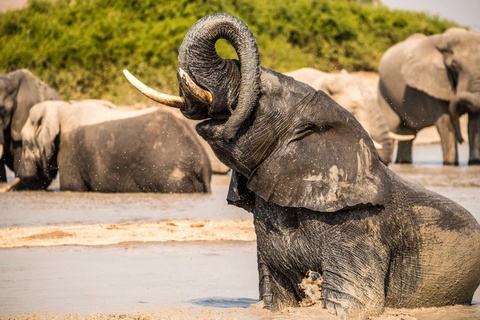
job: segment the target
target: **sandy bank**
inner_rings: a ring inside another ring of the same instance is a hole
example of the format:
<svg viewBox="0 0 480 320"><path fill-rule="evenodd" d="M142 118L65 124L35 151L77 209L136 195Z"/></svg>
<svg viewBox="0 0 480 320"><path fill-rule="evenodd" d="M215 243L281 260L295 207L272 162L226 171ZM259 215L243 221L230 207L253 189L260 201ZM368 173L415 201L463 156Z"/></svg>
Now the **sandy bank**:
<svg viewBox="0 0 480 320"><path fill-rule="evenodd" d="M0 230L0 248L51 246L70 245L84 245L88 246L101 245L110 245L128 242L208 241L255 241L255 234L252 221L246 220L171 220L167 221L132 223L60 226L45 226L21 228L9 228Z"/></svg>

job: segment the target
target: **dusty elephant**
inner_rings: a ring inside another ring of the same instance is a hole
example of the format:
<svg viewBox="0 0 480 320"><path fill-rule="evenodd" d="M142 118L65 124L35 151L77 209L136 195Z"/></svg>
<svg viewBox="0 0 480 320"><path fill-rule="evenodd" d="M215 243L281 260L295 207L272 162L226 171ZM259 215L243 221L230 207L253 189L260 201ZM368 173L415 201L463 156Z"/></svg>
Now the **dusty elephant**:
<svg viewBox="0 0 480 320"><path fill-rule="evenodd" d="M358 76L346 73L327 73L311 68L302 68L284 74L292 77L297 80L310 85L315 89L324 91L343 107L353 114L355 117L371 136L375 144L376 149L382 162L386 164L390 163L392 159L393 149L393 143L392 139L399 140L411 140L414 136L402 136L394 134L390 131L385 119L377 102L376 92L371 89L366 81Z"/></svg>
<svg viewBox="0 0 480 320"><path fill-rule="evenodd" d="M195 133L184 120L180 119L168 111L151 108L140 110L128 110L124 108L117 108L109 102L98 100L84 100L70 103L59 101L45 101L34 106L22 131L23 146L22 151L22 158L16 180L6 190L46 189L59 172L60 190L110 192L160 192L165 193L210 192L211 169L209 160Z"/></svg>
<svg viewBox="0 0 480 320"><path fill-rule="evenodd" d="M471 214L453 201L402 179L381 163L368 134L354 117L326 94L292 78L260 66L258 49L251 30L241 20L226 14L213 14L200 19L186 34L178 55L180 96L167 96L149 88L125 71L127 78L143 93L156 101L179 108L187 118L207 119L197 126L198 133L209 142L218 157L234 170L227 201L253 213L257 239L260 298L272 311L298 305L315 298L317 294L307 294L302 288L316 285L321 293L318 303L336 315L350 319L363 319L380 314L385 307L426 307L469 303L480 282L480 226ZM223 59L216 54L215 44L218 39L226 39L234 46L240 61Z"/></svg>
<svg viewBox="0 0 480 320"><path fill-rule="evenodd" d="M429 126L435 125L440 136L442 148L444 165L458 165L458 158L457 141L463 142L458 119L460 115L468 112L469 164L480 164L480 67L480 32L473 32L460 29L449 29L445 33L428 36L416 34L388 49L382 57L379 67L379 102L386 116L387 122L391 130L400 133L416 135L419 130ZM412 163L412 141L399 142L396 163Z"/></svg>
<svg viewBox="0 0 480 320"><path fill-rule="evenodd" d="M37 78L29 71L25 69L21 69L5 74L0 74L0 182L7 182L5 169L5 165L17 174L21 156L21 130L28 116L30 108L36 103L47 100L59 100L60 98L55 90Z"/></svg>

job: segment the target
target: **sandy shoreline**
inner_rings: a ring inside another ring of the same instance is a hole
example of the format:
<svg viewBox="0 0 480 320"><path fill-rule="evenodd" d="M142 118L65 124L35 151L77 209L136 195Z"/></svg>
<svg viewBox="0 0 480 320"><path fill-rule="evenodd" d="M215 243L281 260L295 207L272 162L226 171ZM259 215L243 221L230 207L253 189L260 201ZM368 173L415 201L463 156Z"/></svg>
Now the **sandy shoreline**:
<svg viewBox="0 0 480 320"><path fill-rule="evenodd" d="M20 228L9 228L0 230L0 248L36 247L51 246L76 245L92 246L105 245L112 245L130 242L162 242L175 241L179 242L186 241L255 241L253 222L249 220L170 220L168 221L111 224L78 225L66 226L44 226Z"/></svg>
<svg viewBox="0 0 480 320"><path fill-rule="evenodd" d="M153 311L139 312L130 314L126 313L108 314L110 313L87 313L83 314L77 313L64 313L44 312L26 313L7 316L0 316L0 320L61 320L65 319L72 320L147 320L174 320L178 319L187 320L201 319L206 320L234 319L263 320L283 320L287 319L304 320L318 319L327 320L338 320L339 318L330 314L324 309L317 305L309 307L299 308L289 308L282 311L273 313L267 310L262 309L260 303L246 308L200 308L196 307L186 308L164 308ZM370 320L469 320L480 319L480 308L474 306L469 308L464 306L449 306L451 307L412 309L385 309L384 313L380 316L370 317ZM452 314L458 317L452 318Z"/></svg>

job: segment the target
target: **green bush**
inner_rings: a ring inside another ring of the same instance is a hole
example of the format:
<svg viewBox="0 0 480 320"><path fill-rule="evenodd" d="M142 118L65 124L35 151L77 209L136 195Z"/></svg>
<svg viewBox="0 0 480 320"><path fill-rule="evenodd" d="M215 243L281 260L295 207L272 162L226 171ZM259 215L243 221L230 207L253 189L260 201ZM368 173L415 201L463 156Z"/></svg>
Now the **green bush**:
<svg viewBox="0 0 480 320"><path fill-rule="evenodd" d="M20 68L28 68L46 82L57 89L64 99L103 98L119 104L131 104L137 101L146 101L124 79L121 69L126 68L150 85L170 93L177 93L176 68L177 50L186 32L202 16L216 12L226 12L239 17L248 24L256 36L263 66L282 72L307 66L327 71L343 69L351 71L376 71L381 55L388 47L416 32L428 34L439 33L456 24L421 13L393 10L380 6L374 6L371 1L293 0L278 1L222 0L60 0L51 1L30 0L26 8L0 14L0 71L7 72ZM233 49L221 40L216 48L223 57L236 57Z"/></svg>

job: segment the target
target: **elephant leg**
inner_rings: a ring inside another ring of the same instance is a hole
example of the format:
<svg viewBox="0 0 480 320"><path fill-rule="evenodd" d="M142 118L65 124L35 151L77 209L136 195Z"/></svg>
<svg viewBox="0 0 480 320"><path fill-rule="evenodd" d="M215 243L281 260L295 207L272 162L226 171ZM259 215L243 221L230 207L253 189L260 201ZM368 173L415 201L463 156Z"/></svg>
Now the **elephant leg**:
<svg viewBox="0 0 480 320"><path fill-rule="evenodd" d="M469 158L468 165L480 165L480 112L475 113L469 113L468 117L468 126L469 148Z"/></svg>
<svg viewBox="0 0 480 320"><path fill-rule="evenodd" d="M412 156L413 140L409 140L405 141L398 141L397 151L396 160L395 162L399 164L411 164L412 162Z"/></svg>
<svg viewBox="0 0 480 320"><path fill-rule="evenodd" d="M264 304L264 308L273 311L278 311L290 307L299 307L298 300L294 293L295 291L284 277L284 276L274 271L267 265L262 257L261 253L258 253L257 257L258 261L260 299Z"/></svg>
<svg viewBox="0 0 480 320"><path fill-rule="evenodd" d="M273 303L272 282L273 280L268 267L262 259L260 254L258 252L257 257L258 261L259 283L259 298L264 304L264 308L271 310L273 307Z"/></svg>
<svg viewBox="0 0 480 320"><path fill-rule="evenodd" d="M458 165L458 148L457 144L455 131L449 113L444 113L439 116L435 122L435 125L440 136L441 143L443 156L443 161L444 165Z"/></svg>
<svg viewBox="0 0 480 320"><path fill-rule="evenodd" d="M397 151L395 163L400 164L412 164L412 155L413 143L414 139L410 140L402 140L404 141L397 140ZM394 132L403 135L412 135L417 136L418 131L409 126L406 122L402 122L400 126Z"/></svg>
<svg viewBox="0 0 480 320"><path fill-rule="evenodd" d="M7 178L5 164L6 166L5 161L3 153L3 145L0 145L0 182L7 182Z"/></svg>
<svg viewBox="0 0 480 320"><path fill-rule="evenodd" d="M0 183L3 182L7 182L7 176L5 166L3 162L4 161L0 161Z"/></svg>

